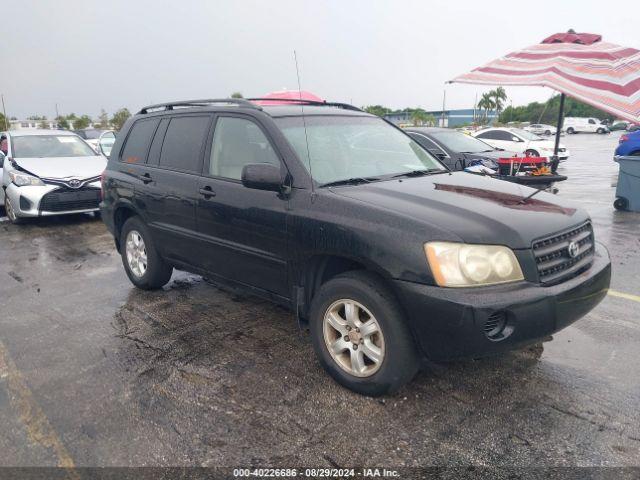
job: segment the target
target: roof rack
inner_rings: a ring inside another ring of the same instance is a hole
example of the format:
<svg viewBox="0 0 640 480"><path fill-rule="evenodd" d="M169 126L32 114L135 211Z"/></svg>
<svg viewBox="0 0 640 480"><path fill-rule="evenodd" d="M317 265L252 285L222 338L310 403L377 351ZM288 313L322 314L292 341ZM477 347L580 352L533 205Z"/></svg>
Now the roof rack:
<svg viewBox="0 0 640 480"><path fill-rule="evenodd" d="M151 110L156 110L160 111L167 110L172 110L176 107L197 107L215 104L228 104L262 110L261 106L251 103L250 101L243 99L228 98L224 99L212 99L190 100L156 104L143 107L138 113L141 114L147 114Z"/></svg>
<svg viewBox="0 0 640 480"><path fill-rule="evenodd" d="M276 98L272 97L270 98L252 98L246 99L252 102L256 101L275 102L287 102L300 105L319 106L333 107L362 112L365 112L359 108L349 104L336 102L316 101L303 99L287 98Z"/></svg>

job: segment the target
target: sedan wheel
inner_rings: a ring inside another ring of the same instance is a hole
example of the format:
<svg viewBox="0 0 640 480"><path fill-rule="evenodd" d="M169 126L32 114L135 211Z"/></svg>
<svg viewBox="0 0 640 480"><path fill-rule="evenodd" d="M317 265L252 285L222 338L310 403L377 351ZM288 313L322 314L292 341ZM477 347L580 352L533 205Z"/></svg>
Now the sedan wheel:
<svg viewBox="0 0 640 480"><path fill-rule="evenodd" d="M147 253L145 244L143 238L137 230L131 230L127 236L125 247L127 260L130 271L138 278L143 277L147 269Z"/></svg>
<svg viewBox="0 0 640 480"><path fill-rule="evenodd" d="M5 194L5 211L10 221L15 224L21 223L22 219L16 215L8 195Z"/></svg>
<svg viewBox="0 0 640 480"><path fill-rule="evenodd" d="M384 338L380 326L374 316L362 304L350 299L340 299L332 304L325 312L323 324L324 342L333 360L346 372L357 377L368 377L376 373L384 361L385 349Z"/></svg>

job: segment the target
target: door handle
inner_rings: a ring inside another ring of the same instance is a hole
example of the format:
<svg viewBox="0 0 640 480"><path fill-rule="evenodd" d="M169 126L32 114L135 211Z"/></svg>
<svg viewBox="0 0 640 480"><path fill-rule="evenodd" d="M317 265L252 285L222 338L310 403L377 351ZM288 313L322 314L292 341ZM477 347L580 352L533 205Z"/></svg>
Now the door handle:
<svg viewBox="0 0 640 480"><path fill-rule="evenodd" d="M151 182L152 180L152 179L149 173L144 173L146 174L138 175L138 177L142 182L146 184Z"/></svg>
<svg viewBox="0 0 640 480"><path fill-rule="evenodd" d="M216 192L211 189L211 187L207 186L199 189L199 193L205 197L205 199L216 196Z"/></svg>

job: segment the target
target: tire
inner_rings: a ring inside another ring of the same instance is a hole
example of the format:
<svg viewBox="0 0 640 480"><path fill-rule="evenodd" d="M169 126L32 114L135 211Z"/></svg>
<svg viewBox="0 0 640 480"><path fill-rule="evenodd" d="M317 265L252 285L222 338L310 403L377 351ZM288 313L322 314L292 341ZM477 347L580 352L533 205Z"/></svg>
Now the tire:
<svg viewBox="0 0 640 480"><path fill-rule="evenodd" d="M539 153L537 150L529 149L525 151L525 154L531 156L535 157L539 157Z"/></svg>
<svg viewBox="0 0 640 480"><path fill-rule="evenodd" d="M624 211L628 210L628 201L625 197L619 197L614 201L613 205L616 210Z"/></svg>
<svg viewBox="0 0 640 480"><path fill-rule="evenodd" d="M575 131L572 127L568 127L570 128L567 128L566 133L569 134L574 134L575 132Z"/></svg>
<svg viewBox="0 0 640 480"><path fill-rule="evenodd" d="M365 271L353 271L336 276L320 287L312 302L310 312L310 325L313 347L322 366L339 384L362 395L377 396L394 392L413 378L418 370L419 358L415 344L400 307L394 296L379 277ZM349 322L346 309L341 309L341 302L356 306L361 315L350 318L356 322ZM376 333L360 337L359 328L371 324L371 319L378 328ZM335 322L324 322L330 311L337 313L342 332L332 327ZM335 356L329 352L329 345L335 342L340 347L344 344L345 348ZM362 359L360 364L363 368L360 375L356 374L352 361L354 357ZM374 362L366 353L378 355L379 362ZM355 353L360 348L360 357Z"/></svg>
<svg viewBox="0 0 640 480"><path fill-rule="evenodd" d="M4 204L5 212L9 220L13 224L24 224L24 219L16 216L13 207L9 198L5 192L5 200Z"/></svg>
<svg viewBox="0 0 640 480"><path fill-rule="evenodd" d="M161 258L156 249L152 238L147 227L140 218L135 216L128 219L123 226L119 237L121 242L120 247L122 260L125 271L131 282L137 287L144 290L151 290L160 288L170 281L173 269ZM128 258L128 254L132 255L131 264ZM140 264L145 264L144 270ZM139 241L136 246L135 238ZM140 240L143 241L140 247Z"/></svg>
<svg viewBox="0 0 640 480"><path fill-rule="evenodd" d="M546 130L545 133L546 136L551 136L551 132L550 130Z"/></svg>
<svg viewBox="0 0 640 480"><path fill-rule="evenodd" d="M601 128L598 128L596 132L598 134L604 134L605 132L605 130Z"/></svg>

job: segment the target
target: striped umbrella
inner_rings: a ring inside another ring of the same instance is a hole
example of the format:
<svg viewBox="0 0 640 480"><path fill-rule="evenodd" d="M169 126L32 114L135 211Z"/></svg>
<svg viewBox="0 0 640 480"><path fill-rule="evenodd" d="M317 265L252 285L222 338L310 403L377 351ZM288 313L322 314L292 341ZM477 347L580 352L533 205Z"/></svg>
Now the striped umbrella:
<svg viewBox="0 0 640 480"><path fill-rule="evenodd" d="M601 41L601 36L596 34L576 33L571 30L568 32L555 34L545 39L541 43L509 54L455 78L450 82L510 86L545 86L561 92L560 110L556 140L556 156L564 112L565 94L618 117L640 124L640 51Z"/></svg>

